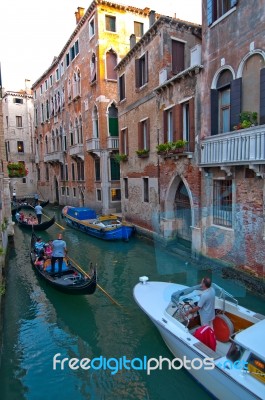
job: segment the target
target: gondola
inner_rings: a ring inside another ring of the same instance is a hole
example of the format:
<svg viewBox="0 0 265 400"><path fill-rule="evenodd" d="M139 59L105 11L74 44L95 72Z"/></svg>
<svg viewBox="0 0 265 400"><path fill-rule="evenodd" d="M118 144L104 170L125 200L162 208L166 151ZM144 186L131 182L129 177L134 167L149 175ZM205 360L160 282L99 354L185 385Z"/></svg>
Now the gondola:
<svg viewBox="0 0 265 400"><path fill-rule="evenodd" d="M13 217L17 214L16 213L20 211L22 207L20 206L18 206L11 209L12 218Z"/></svg>
<svg viewBox="0 0 265 400"><path fill-rule="evenodd" d="M35 225L29 224L25 222L19 221L17 221L19 227L24 228L28 230L32 230L33 229L36 231L42 231L47 229L52 226L55 222L55 216L53 216L50 220L40 223L42 224L37 224Z"/></svg>
<svg viewBox="0 0 265 400"><path fill-rule="evenodd" d="M26 204L26 201L25 204L21 204L21 207L24 209L34 209L34 205L30 203ZM40 206L43 207L44 207L49 204L49 200L45 201L40 202Z"/></svg>
<svg viewBox="0 0 265 400"><path fill-rule="evenodd" d="M96 268L91 267L90 276L80 269L73 265L73 263L66 257L63 263L62 273L61 276L58 276L58 264L56 261L55 268L55 272L53 275L50 273L51 269L50 260L46 260L43 267L34 264L37 256L35 250L35 243L37 239L36 235L33 230L31 240L31 245L30 258L32 266L34 270L37 274L39 276L50 285L61 292L66 294L77 295L90 295L94 293L96 289L97 285L97 273Z"/></svg>

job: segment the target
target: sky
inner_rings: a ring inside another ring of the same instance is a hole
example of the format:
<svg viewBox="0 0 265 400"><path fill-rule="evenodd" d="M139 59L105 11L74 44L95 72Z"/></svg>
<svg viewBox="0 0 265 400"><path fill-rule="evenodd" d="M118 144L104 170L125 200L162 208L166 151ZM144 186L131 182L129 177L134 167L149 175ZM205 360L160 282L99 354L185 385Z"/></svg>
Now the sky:
<svg viewBox="0 0 265 400"><path fill-rule="evenodd" d="M40 77L51 64L54 56L58 56L67 41L74 30L76 25L75 18L75 12L78 6L87 9L93 0L48 0L44 1L36 0L2 0L0 3L0 58L2 78L2 85L6 90L17 91L25 88L25 80L30 80L32 84ZM196 23L201 24L201 0L114 0L114 2L141 8L147 7L161 14L171 16L175 13L177 18Z"/></svg>

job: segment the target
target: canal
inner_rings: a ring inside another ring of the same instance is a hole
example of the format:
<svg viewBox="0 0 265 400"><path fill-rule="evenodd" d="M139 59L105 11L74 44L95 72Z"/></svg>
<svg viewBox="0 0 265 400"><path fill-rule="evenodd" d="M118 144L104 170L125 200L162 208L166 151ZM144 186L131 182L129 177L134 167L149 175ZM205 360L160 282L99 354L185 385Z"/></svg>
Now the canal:
<svg viewBox="0 0 265 400"><path fill-rule="evenodd" d="M185 370L170 371L166 368L154 371L148 376L145 371L137 369L116 372L107 369L91 370L79 369L75 370L65 366L64 370L53 369L53 356L60 352L60 358L119 358L124 356L128 359L159 357L173 358L154 326L134 302L132 291L140 276L146 275L152 280L170 281L191 285L197 284L205 274L212 276L213 281L235 295L241 304L259 312L264 312L264 301L247 292L243 286L229 280L222 279L221 272L217 269L205 271L198 266L161 248L156 244L137 236L128 242L104 242L68 228L63 231L70 255L83 269L88 270L90 261L98 265L99 284L118 304L114 304L99 288L93 296L69 296L61 294L38 280L31 267L29 259L30 234L15 227L14 244L10 250L4 311L3 346L0 369L0 400L20 400L24 399L37 400L51 399L78 400L195 400L206 400L212 398L188 374ZM46 240L54 237L62 230L55 225L41 236ZM45 213L51 215L56 212L58 224L66 227L60 216L59 208L45 208Z"/></svg>

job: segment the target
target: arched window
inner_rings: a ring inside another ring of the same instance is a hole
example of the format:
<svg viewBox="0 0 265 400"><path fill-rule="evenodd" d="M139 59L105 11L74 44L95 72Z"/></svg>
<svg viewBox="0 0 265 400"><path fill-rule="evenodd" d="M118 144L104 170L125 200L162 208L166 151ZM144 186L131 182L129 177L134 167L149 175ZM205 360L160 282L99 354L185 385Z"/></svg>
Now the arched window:
<svg viewBox="0 0 265 400"><path fill-rule="evenodd" d="M258 54L254 54L254 55L248 58L245 63L242 74L242 111L244 112L246 111L257 112L258 116L258 122L260 115L260 96L258 95L260 92L260 84L261 86L260 77L260 71L264 66L264 62L262 57Z"/></svg>
<svg viewBox="0 0 265 400"><path fill-rule="evenodd" d="M93 111L92 115L93 129L93 136L94 138L98 138L99 137L98 122L98 115L97 108L95 105Z"/></svg>
<svg viewBox="0 0 265 400"><path fill-rule="evenodd" d="M60 148L59 135L58 129L56 129L56 151L60 151Z"/></svg>
<svg viewBox="0 0 265 400"><path fill-rule="evenodd" d="M75 119L75 124L76 138L76 142L77 144L81 143L79 141L80 138L79 137L79 129L78 118Z"/></svg>
<svg viewBox="0 0 265 400"><path fill-rule="evenodd" d="M96 69L96 57L95 53L93 53L91 58L90 67L90 71L91 83L95 82L97 78Z"/></svg>
<svg viewBox="0 0 265 400"><path fill-rule="evenodd" d="M116 67L117 63L117 56L115 52L112 49L106 53L106 65L107 79L113 80L117 80L117 74L115 70L113 69Z"/></svg>
<svg viewBox="0 0 265 400"><path fill-rule="evenodd" d="M53 130L52 133L52 152L55 152L55 135Z"/></svg>
<svg viewBox="0 0 265 400"><path fill-rule="evenodd" d="M231 129L230 119L231 105L231 83L233 79L232 73L229 69L225 69L220 72L216 85L216 89L211 90L211 134L213 135L230 131Z"/></svg>
<svg viewBox="0 0 265 400"><path fill-rule="evenodd" d="M78 69L75 73L74 71L73 80L73 98L75 98L81 95L81 81L80 72Z"/></svg>
<svg viewBox="0 0 265 400"><path fill-rule="evenodd" d="M118 120L118 112L117 108L114 103L112 103L108 110L108 114L109 130L109 135L112 136L117 136L119 135Z"/></svg>
<svg viewBox="0 0 265 400"><path fill-rule="evenodd" d="M73 126L71 122L70 123L69 127L70 139L70 146L73 146L74 144L74 137Z"/></svg>
<svg viewBox="0 0 265 400"><path fill-rule="evenodd" d="M83 141L83 131L82 122L82 118L80 114L79 121L79 128L80 142L82 145Z"/></svg>

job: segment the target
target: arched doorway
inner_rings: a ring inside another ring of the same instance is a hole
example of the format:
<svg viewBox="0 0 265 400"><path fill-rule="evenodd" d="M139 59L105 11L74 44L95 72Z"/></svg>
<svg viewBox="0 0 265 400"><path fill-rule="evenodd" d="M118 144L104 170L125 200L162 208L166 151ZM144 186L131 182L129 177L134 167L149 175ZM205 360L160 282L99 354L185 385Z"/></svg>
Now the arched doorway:
<svg viewBox="0 0 265 400"><path fill-rule="evenodd" d="M191 242L192 240L192 233L191 229L192 221L190 201L188 191L182 180L178 186L175 196L174 207L174 211L175 217L177 221L177 229L176 236L181 239Z"/></svg>

